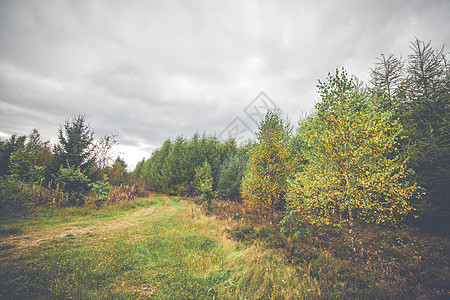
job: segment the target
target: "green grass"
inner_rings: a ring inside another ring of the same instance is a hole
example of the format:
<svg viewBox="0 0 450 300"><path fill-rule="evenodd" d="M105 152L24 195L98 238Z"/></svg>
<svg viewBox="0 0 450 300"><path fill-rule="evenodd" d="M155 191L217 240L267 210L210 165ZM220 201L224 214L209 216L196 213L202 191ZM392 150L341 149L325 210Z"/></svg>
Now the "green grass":
<svg viewBox="0 0 450 300"><path fill-rule="evenodd" d="M226 232L234 225L233 221L220 221L213 217L205 217L192 202L171 197L155 196L150 198L103 208L97 210L90 208L70 208L52 211L43 210L13 218L3 217L0 227L0 298L9 299L187 299L256 299L314 298L321 296L317 280L310 275L311 270L298 268L287 262L284 256L275 250L264 248L257 244L246 245L228 238Z"/></svg>
<svg viewBox="0 0 450 300"><path fill-rule="evenodd" d="M359 254L353 253L345 233L334 228L312 228L305 237L290 240L282 234L276 224L270 224L264 216L243 210L239 205L216 201L213 207L213 214L205 215L201 206L184 199L159 195L96 209L88 207L53 210L42 209L16 216L2 216L0 231L0 299L347 299L448 298L450 241L445 237L422 233L413 228L392 228L365 226L358 228Z"/></svg>

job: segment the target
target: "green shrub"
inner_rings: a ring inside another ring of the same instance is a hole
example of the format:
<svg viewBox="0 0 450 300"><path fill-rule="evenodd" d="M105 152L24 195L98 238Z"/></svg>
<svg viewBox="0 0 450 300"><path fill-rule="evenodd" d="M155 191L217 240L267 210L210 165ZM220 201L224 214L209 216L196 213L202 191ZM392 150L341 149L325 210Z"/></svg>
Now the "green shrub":
<svg viewBox="0 0 450 300"><path fill-rule="evenodd" d="M20 180L17 176L12 175L10 176L5 176L0 179L0 207L2 210L6 209L19 210L24 209L34 204L33 185Z"/></svg>
<svg viewBox="0 0 450 300"><path fill-rule="evenodd" d="M292 211L292 210L280 221L281 231L285 234L286 234L291 237L296 237L301 238L305 236L309 233L309 229L303 225L302 220L300 217L299 213L296 211Z"/></svg>
<svg viewBox="0 0 450 300"><path fill-rule="evenodd" d="M57 180L61 183L64 194L64 198L66 206L80 206L84 205L85 200L84 198L85 194L89 189L89 179L81 172L79 168L75 169L71 167L66 168L60 168Z"/></svg>
<svg viewBox="0 0 450 300"><path fill-rule="evenodd" d="M192 180L192 185L200 192L202 200L207 202L207 206L208 210L211 210L211 204L213 199L217 198L217 193L213 191L213 179L211 173L211 168L208 162L206 160L202 166L195 169L195 176L193 182Z"/></svg>
<svg viewBox="0 0 450 300"><path fill-rule="evenodd" d="M90 186L92 191L96 194L96 198L95 203L97 207L100 207L103 203L107 201L109 194L111 190L111 186L108 181L108 178L106 174L103 174L103 180L91 183L89 186Z"/></svg>

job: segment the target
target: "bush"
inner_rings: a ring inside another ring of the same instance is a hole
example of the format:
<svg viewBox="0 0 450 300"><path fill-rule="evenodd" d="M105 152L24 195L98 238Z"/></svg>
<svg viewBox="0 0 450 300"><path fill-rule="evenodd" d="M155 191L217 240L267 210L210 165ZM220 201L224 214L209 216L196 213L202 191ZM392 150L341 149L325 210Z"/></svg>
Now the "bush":
<svg viewBox="0 0 450 300"><path fill-rule="evenodd" d="M202 184L200 190L202 194L201 193L201 198L202 200L207 202L207 209L210 210L211 210L211 208L212 200L216 198L217 197L217 193L212 190L212 184Z"/></svg>
<svg viewBox="0 0 450 300"><path fill-rule="evenodd" d="M0 208L3 210L8 208L13 210L22 209L32 205L33 203L33 199L31 191L32 189L31 185L24 182L20 180L15 176L4 176L0 181Z"/></svg>
<svg viewBox="0 0 450 300"><path fill-rule="evenodd" d="M108 178L106 174L103 175L103 180L91 183L89 186L90 186L92 191L96 194L96 198L95 203L97 207L100 207L103 203L107 201L111 190L111 186L108 181Z"/></svg>
<svg viewBox="0 0 450 300"><path fill-rule="evenodd" d="M7 210L25 210L34 206L43 205L47 205L61 198L61 194L58 190L50 189L50 183L48 188L42 185L42 181L40 184L29 183L18 179L18 177L14 175L0 177L0 210L4 211Z"/></svg>
<svg viewBox="0 0 450 300"><path fill-rule="evenodd" d="M71 167L66 168L60 168L57 180L61 183L64 194L64 198L66 206L83 206L85 201L84 197L86 193L89 189L89 179L81 172L79 168L75 169Z"/></svg>
<svg viewBox="0 0 450 300"><path fill-rule="evenodd" d="M308 234L309 233L309 229L304 225L299 213L296 211L291 210L280 222L281 230L284 234L286 234L291 237L301 238Z"/></svg>

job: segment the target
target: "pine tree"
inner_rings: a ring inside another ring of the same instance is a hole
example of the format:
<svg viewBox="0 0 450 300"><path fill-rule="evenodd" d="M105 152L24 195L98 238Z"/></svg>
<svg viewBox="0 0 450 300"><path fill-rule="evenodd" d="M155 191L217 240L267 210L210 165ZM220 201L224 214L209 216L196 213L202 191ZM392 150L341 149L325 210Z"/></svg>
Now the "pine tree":
<svg viewBox="0 0 450 300"><path fill-rule="evenodd" d="M58 144L55 146L54 151L53 170L58 172L61 167L68 168L79 169L81 173L87 176L92 175L92 170L95 161L93 139L94 132L86 122L84 116L81 115L71 120L66 120L64 127L59 128Z"/></svg>

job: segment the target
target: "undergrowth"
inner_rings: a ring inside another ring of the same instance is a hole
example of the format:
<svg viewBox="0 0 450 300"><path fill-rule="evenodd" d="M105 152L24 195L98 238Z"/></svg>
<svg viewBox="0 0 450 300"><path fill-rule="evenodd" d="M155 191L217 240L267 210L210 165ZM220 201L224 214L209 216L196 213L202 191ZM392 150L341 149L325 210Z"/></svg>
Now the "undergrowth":
<svg viewBox="0 0 450 300"><path fill-rule="evenodd" d="M358 224L358 251L354 253L345 231L332 227L319 227L309 226L307 232L300 238L291 237L288 233L282 234L279 222L282 217L281 212L277 217L277 221L270 225L268 213L247 209L240 204L233 202L216 201L208 212L222 219L233 219L238 222L236 226L228 231L230 237L246 245L260 245L264 249L272 249L283 255L285 261L301 270L307 270L312 279L316 280L321 293L319 298L332 299L361 298L375 299L392 298L396 299L401 298L448 299L450 295L449 258L450 242L447 237L422 232L417 228L405 226L395 228L363 224Z"/></svg>

